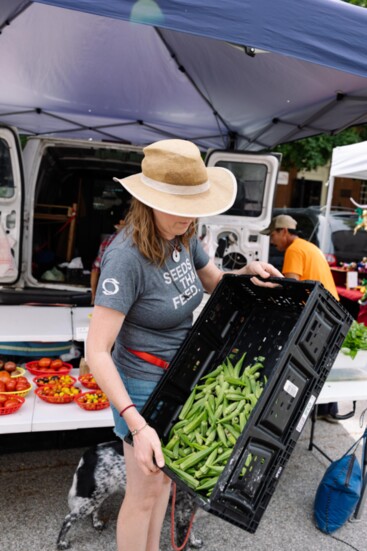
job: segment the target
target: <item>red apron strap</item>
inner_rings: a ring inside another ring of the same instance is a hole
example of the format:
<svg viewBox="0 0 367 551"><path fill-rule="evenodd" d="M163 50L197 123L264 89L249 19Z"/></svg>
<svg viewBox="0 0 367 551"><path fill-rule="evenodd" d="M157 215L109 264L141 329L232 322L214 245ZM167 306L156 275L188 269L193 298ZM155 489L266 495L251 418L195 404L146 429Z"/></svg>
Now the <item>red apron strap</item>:
<svg viewBox="0 0 367 551"><path fill-rule="evenodd" d="M170 363L149 353L143 351L139 351L128 348L127 349L128 351L143 360L147 362L163 369L168 369Z"/></svg>

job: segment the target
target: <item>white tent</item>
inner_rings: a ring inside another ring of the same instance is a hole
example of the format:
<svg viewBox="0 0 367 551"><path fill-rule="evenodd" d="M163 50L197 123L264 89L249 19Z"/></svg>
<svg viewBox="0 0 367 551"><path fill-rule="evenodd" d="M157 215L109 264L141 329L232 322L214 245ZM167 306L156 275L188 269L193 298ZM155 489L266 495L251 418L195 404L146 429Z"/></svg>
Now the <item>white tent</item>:
<svg viewBox="0 0 367 551"><path fill-rule="evenodd" d="M337 147L333 149L330 171L330 178L340 177L344 177L360 179L367 179L367 141L359 143Z"/></svg>
<svg viewBox="0 0 367 551"><path fill-rule="evenodd" d="M340 146L333 149L330 169L326 207L326 219L329 217L332 201L334 186L334 182L336 177L354 178L357 179L367 180L367 141L344 146ZM326 230L329 225L325 224L325 230L321 240L321 248L325 253L325 247L327 238ZM354 204L358 206L358 204L354 202Z"/></svg>

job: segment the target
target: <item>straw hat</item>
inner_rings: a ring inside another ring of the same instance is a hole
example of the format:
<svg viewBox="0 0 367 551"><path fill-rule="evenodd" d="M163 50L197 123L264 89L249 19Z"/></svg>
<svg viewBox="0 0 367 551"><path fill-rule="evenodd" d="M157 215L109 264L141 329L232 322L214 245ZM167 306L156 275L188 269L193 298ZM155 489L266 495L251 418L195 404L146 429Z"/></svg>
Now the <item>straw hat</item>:
<svg viewBox="0 0 367 551"><path fill-rule="evenodd" d="M158 141L144 148L144 158L142 162L142 172L122 179L113 178L118 182L133 196L146 205L162 212L178 216L194 218L219 214L229 209L234 202L237 190L237 184L234 175L229 170L219 167L206 167L202 159L200 151L196 145L186 140L173 139Z"/></svg>

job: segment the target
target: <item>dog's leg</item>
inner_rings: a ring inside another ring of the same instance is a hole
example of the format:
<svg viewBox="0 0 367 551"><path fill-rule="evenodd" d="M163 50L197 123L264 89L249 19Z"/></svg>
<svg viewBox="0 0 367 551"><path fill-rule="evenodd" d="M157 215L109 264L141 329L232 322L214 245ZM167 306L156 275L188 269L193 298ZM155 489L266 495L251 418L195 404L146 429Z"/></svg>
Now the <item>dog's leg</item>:
<svg viewBox="0 0 367 551"><path fill-rule="evenodd" d="M103 502L108 495L99 496L99 499L94 498L90 499L80 498L74 498L75 504L74 509L65 517L57 541L57 548L61 550L70 548L71 546L70 542L66 539L69 531L74 523L85 518L90 515L92 515L92 521L94 529L103 530L105 527L105 522L99 518L98 513Z"/></svg>
<svg viewBox="0 0 367 551"><path fill-rule="evenodd" d="M57 539L57 549L62 550L69 549L71 546L70 542L67 539L67 535L71 528L73 524L81 518L80 514L82 513L79 510L77 513L71 512L66 516L64 520Z"/></svg>
<svg viewBox="0 0 367 551"><path fill-rule="evenodd" d="M99 511L97 510L92 513L92 524L95 529L100 531L104 530L106 526L106 522L99 517Z"/></svg>

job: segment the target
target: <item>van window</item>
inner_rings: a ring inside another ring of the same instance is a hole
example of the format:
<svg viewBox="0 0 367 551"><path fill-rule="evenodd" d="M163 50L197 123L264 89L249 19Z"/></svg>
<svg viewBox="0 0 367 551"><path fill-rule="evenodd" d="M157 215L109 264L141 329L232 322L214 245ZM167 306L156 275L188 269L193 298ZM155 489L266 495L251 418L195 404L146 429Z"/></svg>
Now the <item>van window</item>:
<svg viewBox="0 0 367 551"><path fill-rule="evenodd" d="M10 152L8 144L6 141L0 138L0 198L10 198L14 196L14 181L11 162Z"/></svg>
<svg viewBox="0 0 367 551"><path fill-rule="evenodd" d="M228 215L244 216L258 218L262 213L262 208L264 197L265 188L267 173L267 167L263 164L256 164L231 161L219 161L216 165L227 169L233 172L237 180L238 189L236 199L232 207L223 214Z"/></svg>

